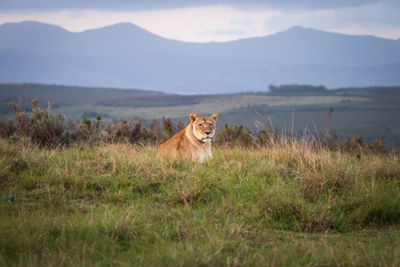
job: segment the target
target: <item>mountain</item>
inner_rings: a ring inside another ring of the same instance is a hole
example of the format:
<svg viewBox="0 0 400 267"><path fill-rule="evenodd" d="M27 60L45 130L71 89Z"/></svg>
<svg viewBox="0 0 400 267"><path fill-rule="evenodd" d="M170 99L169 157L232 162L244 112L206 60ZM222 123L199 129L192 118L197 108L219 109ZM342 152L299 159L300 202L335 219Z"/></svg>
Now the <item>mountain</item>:
<svg viewBox="0 0 400 267"><path fill-rule="evenodd" d="M74 85L152 89L178 93L217 93L247 91L266 91L269 84L300 83L323 85L331 87L386 85L400 85L400 41L367 36L353 36L308 29L298 26L269 36L219 43L188 43L160 37L132 24L124 23L78 33L69 32L60 27L36 22L20 22L0 25L0 82L29 82Z"/></svg>

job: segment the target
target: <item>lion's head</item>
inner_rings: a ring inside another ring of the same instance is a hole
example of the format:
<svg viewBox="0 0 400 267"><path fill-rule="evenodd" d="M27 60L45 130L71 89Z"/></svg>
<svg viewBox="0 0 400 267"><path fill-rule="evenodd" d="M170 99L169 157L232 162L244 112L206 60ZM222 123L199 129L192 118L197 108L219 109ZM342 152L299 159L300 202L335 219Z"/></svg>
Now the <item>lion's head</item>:
<svg viewBox="0 0 400 267"><path fill-rule="evenodd" d="M209 116L200 116L195 113L191 113L190 116L190 120L193 127L193 133L197 139L203 142L211 142L215 134L216 124L218 118L218 114L214 113Z"/></svg>

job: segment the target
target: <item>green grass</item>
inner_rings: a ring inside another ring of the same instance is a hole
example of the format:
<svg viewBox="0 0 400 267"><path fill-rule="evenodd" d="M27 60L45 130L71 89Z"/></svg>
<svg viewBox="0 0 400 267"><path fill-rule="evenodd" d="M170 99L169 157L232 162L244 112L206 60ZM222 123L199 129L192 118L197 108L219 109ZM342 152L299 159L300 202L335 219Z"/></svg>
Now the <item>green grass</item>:
<svg viewBox="0 0 400 267"><path fill-rule="evenodd" d="M215 148L214 159L202 165L186 161L154 158L156 147L121 144L108 144L91 147L75 146L65 149L42 149L23 140L15 144L0 139L0 261L1 265L113 265L121 266L140 265L293 265L348 265L359 266L378 265L399 266L400 259L400 155L358 155L314 149L302 141L256 150Z"/></svg>

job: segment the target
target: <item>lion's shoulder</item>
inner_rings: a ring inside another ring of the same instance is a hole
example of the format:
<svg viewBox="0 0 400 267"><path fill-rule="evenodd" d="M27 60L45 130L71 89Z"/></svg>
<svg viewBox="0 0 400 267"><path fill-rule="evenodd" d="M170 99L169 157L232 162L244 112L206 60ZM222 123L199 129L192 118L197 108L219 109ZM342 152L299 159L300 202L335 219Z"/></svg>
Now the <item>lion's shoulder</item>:
<svg viewBox="0 0 400 267"><path fill-rule="evenodd" d="M158 154L163 155L167 155L172 153L174 154L175 150L177 152L183 148L188 149L187 139L189 138L186 135L186 128L185 128L179 132L161 143L158 149Z"/></svg>

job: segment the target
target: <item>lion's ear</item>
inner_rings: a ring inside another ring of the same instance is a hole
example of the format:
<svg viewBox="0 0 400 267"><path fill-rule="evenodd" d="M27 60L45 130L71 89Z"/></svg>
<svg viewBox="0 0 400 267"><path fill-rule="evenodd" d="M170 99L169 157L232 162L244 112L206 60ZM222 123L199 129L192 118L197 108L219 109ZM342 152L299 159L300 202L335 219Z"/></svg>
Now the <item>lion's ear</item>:
<svg viewBox="0 0 400 267"><path fill-rule="evenodd" d="M214 119L215 123L218 119L218 114L216 113L212 113L214 114L210 114L212 115L210 116L213 121Z"/></svg>
<svg viewBox="0 0 400 267"><path fill-rule="evenodd" d="M193 123L200 117L195 113L191 113L189 117L190 117L191 124L192 123Z"/></svg>

